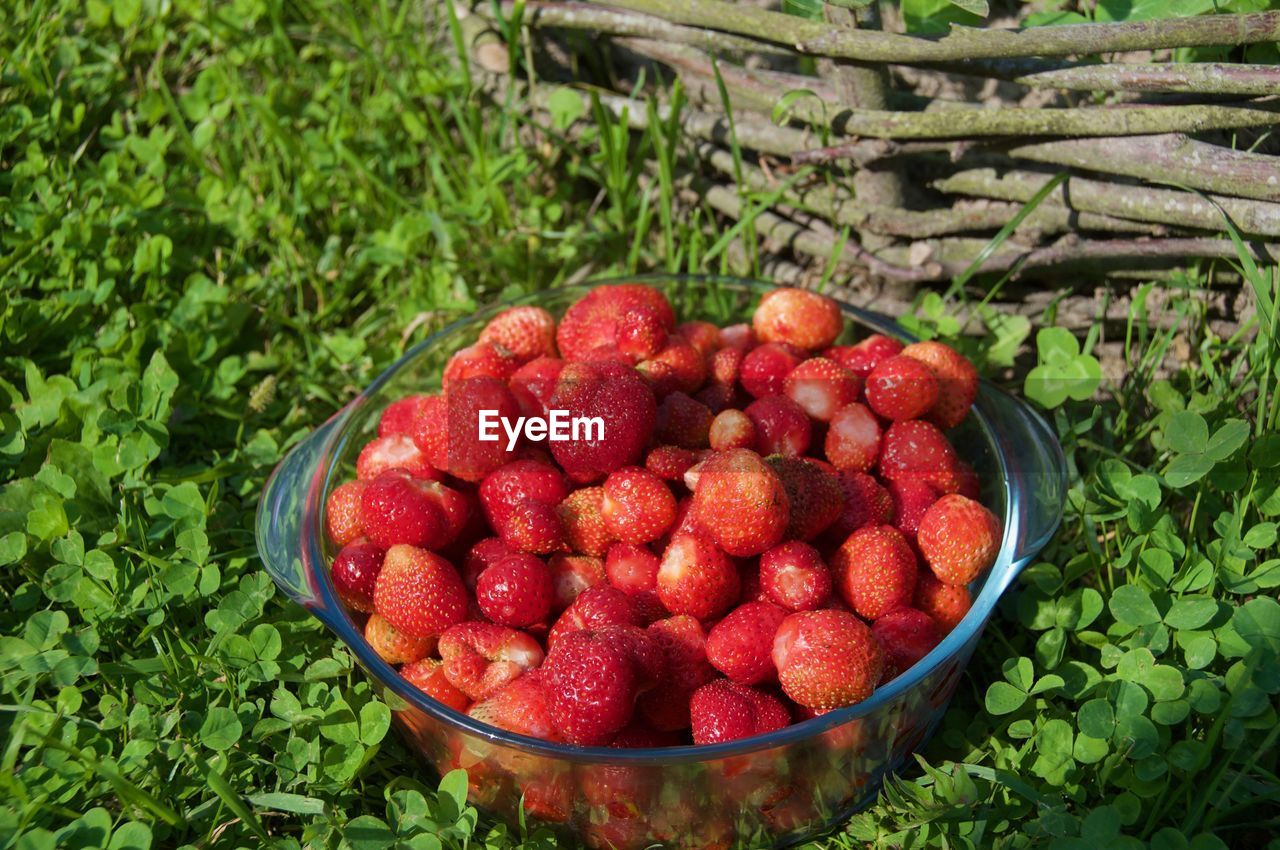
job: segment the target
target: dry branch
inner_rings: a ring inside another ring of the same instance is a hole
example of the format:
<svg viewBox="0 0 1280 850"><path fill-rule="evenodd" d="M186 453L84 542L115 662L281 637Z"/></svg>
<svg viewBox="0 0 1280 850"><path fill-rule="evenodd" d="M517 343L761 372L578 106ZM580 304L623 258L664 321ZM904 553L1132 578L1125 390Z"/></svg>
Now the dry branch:
<svg viewBox="0 0 1280 850"><path fill-rule="evenodd" d="M1212 63L1179 63L1175 64L1112 64L1084 65L1012 76L1012 81L1037 89L1063 89L1081 91L1126 91L1263 96L1280 94L1280 68L1267 65Z"/></svg>

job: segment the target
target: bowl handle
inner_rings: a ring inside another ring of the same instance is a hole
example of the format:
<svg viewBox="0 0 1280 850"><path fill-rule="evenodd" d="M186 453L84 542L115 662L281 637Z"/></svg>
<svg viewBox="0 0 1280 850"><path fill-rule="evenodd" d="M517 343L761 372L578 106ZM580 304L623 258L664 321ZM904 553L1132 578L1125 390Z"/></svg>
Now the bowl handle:
<svg viewBox="0 0 1280 850"><path fill-rule="evenodd" d="M982 390L990 428L997 445L1008 447L1005 471L1012 539L1008 543L1011 554L1007 567L999 576L1001 592L1008 587L1020 572L1039 552L1057 529L1062 517L1068 480L1065 456L1057 435L1041 415L1024 402L995 387L984 385Z"/></svg>
<svg viewBox="0 0 1280 850"><path fill-rule="evenodd" d="M329 610L313 580L307 564L321 553L316 552L305 527L308 503L313 496L319 500L321 483L316 476L330 434L340 419L341 411L290 450L268 479L260 500L255 520L257 547L266 570L279 588L295 601L311 610L320 619L330 626Z"/></svg>

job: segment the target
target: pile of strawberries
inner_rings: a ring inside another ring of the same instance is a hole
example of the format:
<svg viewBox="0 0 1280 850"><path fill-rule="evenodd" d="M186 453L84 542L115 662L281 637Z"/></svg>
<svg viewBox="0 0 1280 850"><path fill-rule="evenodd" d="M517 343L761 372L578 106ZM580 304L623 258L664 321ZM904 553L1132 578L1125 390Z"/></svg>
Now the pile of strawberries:
<svg viewBox="0 0 1280 850"><path fill-rule="evenodd" d="M979 480L944 434L965 419L977 392L977 371L962 355L938 341L904 345L881 335L838 346L845 322L835 302L811 291L778 288L763 297L749 326L679 322L663 293L643 285L616 285L593 289L557 320L538 306L513 307L491 320L475 344L455 354L443 371L441 394L408 396L389 405L357 462L357 478L334 489L325 508L335 590L351 611L367 615L365 638L409 681L446 706L512 732L570 744L645 747L722 742L769 732L862 699L925 656L963 617L972 603L967 586L993 564L1001 541L1001 522L977 500ZM478 439L482 409L513 420L559 410L604 421L601 439L517 444Z"/></svg>

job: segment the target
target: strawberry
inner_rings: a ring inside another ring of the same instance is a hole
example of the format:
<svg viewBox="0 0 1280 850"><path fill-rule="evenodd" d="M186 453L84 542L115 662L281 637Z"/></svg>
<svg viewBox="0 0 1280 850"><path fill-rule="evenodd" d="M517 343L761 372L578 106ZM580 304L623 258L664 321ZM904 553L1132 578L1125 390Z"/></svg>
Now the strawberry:
<svg viewBox="0 0 1280 850"><path fill-rule="evenodd" d="M906 539L894 527L883 526L866 526L852 533L831 559L831 569L841 597L858 615L870 620L875 620L896 608L910 605L914 593L917 571L915 555Z"/></svg>
<svg viewBox="0 0 1280 850"><path fill-rule="evenodd" d="M714 324L704 321L687 321L678 325L675 330L675 335L689 344L705 359L711 356L721 346L720 337L720 329Z"/></svg>
<svg viewBox="0 0 1280 850"><path fill-rule="evenodd" d="M707 448L709 430L714 416L707 406L693 399L685 393L676 391L666 396L658 406L654 434L655 440L660 443L675 445L687 449Z"/></svg>
<svg viewBox="0 0 1280 850"><path fill-rule="evenodd" d="M656 403L652 392L636 371L620 364L571 363L562 371L550 407L567 411L571 417L598 418L604 427L601 439L551 442L551 453L572 481L584 483L600 479L610 472L638 461L651 437L656 416Z"/></svg>
<svg viewBox="0 0 1280 850"><path fill-rule="evenodd" d="M888 483L887 488L894 503L894 515L893 526L898 529L909 542L914 543L921 518L930 506L937 501L939 494L928 482L918 478L902 478Z"/></svg>
<svg viewBox="0 0 1280 850"><path fill-rule="evenodd" d="M439 638L439 653L443 662L444 674L450 683L473 700L483 700L524 673L537 667L543 662L544 654L537 641L525 632L492 623L469 621L449 627Z"/></svg>
<svg viewBox="0 0 1280 850"><path fill-rule="evenodd" d="M885 668L882 681L887 681L904 672L919 661L940 643L944 635L935 622L926 614L914 608L901 607L876 620L872 625L872 632L885 657Z"/></svg>
<svg viewBox="0 0 1280 850"><path fill-rule="evenodd" d="M641 695L637 705L638 712L657 730L672 731L687 728L690 722L689 699L695 690L715 677L715 671L707 659L705 650L706 634L696 618L682 614L653 622L646 630L662 649L666 663L665 675L655 688Z"/></svg>
<svg viewBox="0 0 1280 850"><path fill-rule="evenodd" d="M832 594L832 579L830 571L814 548L800 541L789 541L767 551L760 557L759 576L760 591L765 599L790 611L813 610L823 606Z"/></svg>
<svg viewBox="0 0 1280 850"><path fill-rule="evenodd" d="M610 744L611 747L623 749L667 747L680 745L679 737L672 731L659 730L652 727L640 720L633 720L617 734ZM637 795L631 794L632 799Z"/></svg>
<svg viewBox="0 0 1280 850"><path fill-rule="evenodd" d="M732 386L738 382L742 366L746 353L743 348L721 348L713 354L709 363L709 371L711 380L716 384Z"/></svg>
<svg viewBox="0 0 1280 850"><path fill-rule="evenodd" d="M660 563L659 557L643 545L618 542L610 546L605 562L605 574L609 583L629 596L640 622L647 623L668 616L657 595L657 575Z"/></svg>
<svg viewBox="0 0 1280 850"><path fill-rule="evenodd" d="M410 426L410 436L426 456L431 465L438 470L445 471L449 470L449 413L447 399L442 395L430 395L422 398L418 405L415 417Z"/></svg>
<svg viewBox="0 0 1280 850"><path fill-rule="evenodd" d="M563 528L566 542L572 552L598 557L604 556L613 538L604 522L603 513L604 489L600 487L587 487L573 492L557 506L557 513Z"/></svg>
<svg viewBox="0 0 1280 850"><path fill-rule="evenodd" d="M554 506L563 501L569 494L569 487L562 473L552 465L532 460L515 460L487 474L479 486L479 496L485 515L492 527L500 525L512 507L521 501L528 500Z"/></svg>
<svg viewBox="0 0 1280 850"><path fill-rule="evenodd" d="M801 350L784 343L769 343L752 349L744 355L739 371L739 379L742 386L752 397L758 398L769 395L777 395L782 393L786 376L803 361L804 355Z"/></svg>
<svg viewBox="0 0 1280 850"><path fill-rule="evenodd" d="M780 542L789 522L789 501L781 480L757 454L746 449L736 449L714 455L705 462L694 492L692 512L699 527L705 531L713 543L730 555L746 556L759 554Z"/></svg>
<svg viewBox="0 0 1280 850"><path fill-rule="evenodd" d="M708 633L706 644L707 658L714 667L734 682L745 685L752 685L776 679L776 671L773 665L771 655L774 634L789 612L769 602L747 602L729 612Z"/></svg>
<svg viewBox="0 0 1280 850"><path fill-rule="evenodd" d="M526 363L514 372L508 382L511 390L521 404L522 414L527 415L534 414L545 417L550 409L550 401L566 361L554 357L538 357Z"/></svg>
<svg viewBox="0 0 1280 850"><path fill-rule="evenodd" d="M831 360L820 357L815 357L798 364L784 379L783 394L794 401L813 419L824 422L830 422L838 410L857 400L861 390L861 381L851 371Z"/></svg>
<svg viewBox="0 0 1280 850"><path fill-rule="evenodd" d="M752 326L758 339L765 343L787 343L809 351L821 350L831 345L843 330L844 320L837 303L828 297L810 291L792 288L779 288L764 294L753 316Z"/></svg>
<svg viewBox="0 0 1280 850"><path fill-rule="evenodd" d="M465 379L484 376L506 382L520 365L520 361L506 349L485 341L481 341L455 353L445 365L442 377L442 386L446 393L456 384Z"/></svg>
<svg viewBox="0 0 1280 850"><path fill-rule="evenodd" d="M941 582L928 567L920 569L913 602L913 606L931 617L945 635L954 629L969 611L973 602L968 588L962 585L952 585Z"/></svg>
<svg viewBox="0 0 1280 850"><path fill-rule="evenodd" d="M500 521L495 524L495 529L505 544L517 551L543 555L566 549L566 535L556 506L529 499L523 499L506 509Z"/></svg>
<svg viewBox="0 0 1280 850"><path fill-rule="evenodd" d="M660 445L650 450L645 460L645 468L665 481L681 481L686 471L702 459L703 455L699 452L674 446Z"/></svg>
<svg viewBox="0 0 1280 850"><path fill-rule="evenodd" d="M487 569L503 560L515 552L498 537L488 537L477 542L471 547L464 558L461 575L463 581L468 590L474 592L479 575Z"/></svg>
<svg viewBox="0 0 1280 850"><path fill-rule="evenodd" d="M778 475L787 494L790 507L790 516L784 539L808 541L817 537L841 516L845 499L838 477L818 462L808 458L798 458L771 455L764 461Z"/></svg>
<svg viewBox="0 0 1280 850"><path fill-rule="evenodd" d="M374 438L363 447L357 459L356 470L358 480L371 480L389 471L402 470L413 477L428 480L439 480L443 476L430 462L426 454L418 448L411 437L404 433Z"/></svg>
<svg viewBox="0 0 1280 850"><path fill-rule="evenodd" d="M933 372L939 388L937 400L923 416L945 430L956 426L966 418L978 392L978 372L968 359L946 344L935 341L925 341L912 344L903 349L902 355L922 362Z"/></svg>
<svg viewBox="0 0 1280 850"><path fill-rule="evenodd" d="M884 656L869 627L853 614L835 610L825 609L791 614L783 621L774 638L773 658L784 693L799 705L815 709L831 709L857 703L869 697L883 674Z"/></svg>
<svg viewBox="0 0 1280 850"><path fill-rule="evenodd" d="M554 357L556 353L555 343L556 323L550 312L538 306L519 306L506 309L490 320L480 334L479 342L492 344L506 350L522 365L539 357Z"/></svg>
<svg viewBox="0 0 1280 850"><path fill-rule="evenodd" d="M648 380L658 398L662 398L673 392L694 393L701 387L706 378L706 363L697 350L687 343L676 341L670 343L650 358L641 361L635 369Z"/></svg>
<svg viewBox="0 0 1280 850"><path fill-rule="evenodd" d="M604 563L600 558L584 555L573 555L557 554L550 557L548 565L553 581L553 609L558 610L567 609L583 591L606 580Z"/></svg>
<svg viewBox="0 0 1280 850"><path fill-rule="evenodd" d="M561 740L554 726L549 708L550 698L546 675L539 669L525 673L494 692L484 700L473 705L468 713L473 718L489 725L511 732L551 741Z"/></svg>
<svg viewBox="0 0 1280 850"><path fill-rule="evenodd" d="M712 449L716 451L724 451L735 448L754 448L758 440L754 423L742 410L728 409L717 414L711 423L709 431L709 441Z"/></svg>
<svg viewBox="0 0 1280 850"><path fill-rule="evenodd" d="M874 334L851 346L840 346L823 351L823 356L834 360L847 368L859 377L865 380L876 366L883 361L901 353L904 349L903 343L880 334Z"/></svg>
<svg viewBox="0 0 1280 850"><path fill-rule="evenodd" d="M642 693L652 688L665 678L667 663L664 645L642 627L626 624L613 624L594 630L597 636L605 637L617 643L625 649L632 661L636 677L637 694Z"/></svg>
<svg viewBox="0 0 1280 850"><path fill-rule="evenodd" d="M546 564L538 558L524 553L514 553L480 573L476 584L475 593L478 605L487 618L497 624L519 628L532 626L545 620L550 613L554 598L554 587L552 574Z"/></svg>
<svg viewBox="0 0 1280 850"><path fill-rule="evenodd" d="M377 576L381 569L385 552L382 548L372 543L356 541L344 546L335 557L331 567L331 577L335 591L341 601L351 610L366 613L373 611L373 593Z"/></svg>
<svg viewBox="0 0 1280 850"><path fill-rule="evenodd" d="M428 656L435 650L437 643L436 637L413 637L397 629L383 617L374 612L365 624L364 635L365 639L381 659L390 664L412 663Z"/></svg>
<svg viewBox="0 0 1280 850"><path fill-rule="evenodd" d="M573 775L568 764L549 768L521 777L520 787L521 803L524 813L532 818L549 823L563 823L569 821L573 813L574 798Z"/></svg>
<svg viewBox="0 0 1280 850"><path fill-rule="evenodd" d="M709 383L696 393L694 399L705 405L714 415L730 408L739 407L740 395L736 388L732 385Z"/></svg>
<svg viewBox="0 0 1280 850"><path fill-rule="evenodd" d="M689 614L701 620L713 618L728 610L738 598L740 583L737 567L724 552L708 539L696 534L677 532L672 538L663 555L657 576L657 590L659 598L666 609L676 614Z"/></svg>
<svg viewBox="0 0 1280 850"><path fill-rule="evenodd" d="M939 580L950 585L967 585L992 565L1000 549L1002 530L1000 520L982 504L972 499L956 494L950 494L942 497L927 509L920 521L917 538L921 554Z"/></svg>
<svg viewBox="0 0 1280 850"><path fill-rule="evenodd" d="M549 714L555 729L564 740L579 745L606 745L631 721L637 690L635 663L628 646L612 637L587 630L569 633L553 646L544 666L549 692Z"/></svg>
<svg viewBox="0 0 1280 850"><path fill-rule="evenodd" d="M636 334L631 328L642 327L655 318L664 329L673 330L675 326L674 311L664 295L651 287L637 284L598 287L570 306L560 321L556 335L557 343L562 356L568 361L583 360L600 347L618 347L620 329L632 337Z"/></svg>
<svg viewBox="0 0 1280 850"><path fill-rule="evenodd" d="M917 419L929 411L939 399L939 384L931 368L920 361L904 355L896 355L879 363L867 377L865 391L867 403L875 413L887 419L898 421Z"/></svg>
<svg viewBox="0 0 1280 850"><path fill-rule="evenodd" d="M639 625L640 619L628 595L610 584L601 582L584 589L565 610L552 627L547 637L547 646L551 648L566 635L585 629L597 630L612 625Z"/></svg>
<svg viewBox="0 0 1280 850"><path fill-rule="evenodd" d="M366 482L358 480L352 480L339 485L328 496L325 506L325 529L329 540L337 546L344 546L356 540L364 535L361 519L361 504Z"/></svg>
<svg viewBox="0 0 1280 850"><path fill-rule="evenodd" d="M940 429L930 423L917 420L892 423L884 432L878 465L880 476L887 481L910 477L920 477L932 483L943 477L953 474L957 461L954 449Z"/></svg>
<svg viewBox="0 0 1280 850"><path fill-rule="evenodd" d="M808 450L811 440L811 423L805 411L795 402L783 395L766 395L758 398L745 408L746 415L751 419L757 434L756 449L762 455L780 454L793 457L803 456Z"/></svg>
<svg viewBox="0 0 1280 850"><path fill-rule="evenodd" d="M623 356L628 363L637 363L656 354L666 346L669 337L668 328L659 314L653 311L641 310L622 319L617 330L616 351Z"/></svg>
<svg viewBox="0 0 1280 850"><path fill-rule="evenodd" d="M735 348L746 351L756 347L758 341L751 324L739 323L722 327L719 332L720 345L724 348Z"/></svg>
<svg viewBox="0 0 1280 850"><path fill-rule="evenodd" d="M377 436L384 437L400 434L412 436L415 422L428 396L422 395L410 395L388 404L380 416L377 428Z"/></svg>
<svg viewBox="0 0 1280 850"><path fill-rule="evenodd" d="M855 402L844 406L834 415L824 441L824 452L829 462L839 470L862 472L870 470L875 464L880 452L882 441L881 427L875 415L863 404Z"/></svg>
<svg viewBox="0 0 1280 850"><path fill-rule="evenodd" d="M406 664L399 671L401 676L426 694L447 707L459 712L466 713L471 705L471 700L462 692L450 684L444 673L443 663L439 659L424 658L417 661Z"/></svg>
<svg viewBox="0 0 1280 850"><path fill-rule="evenodd" d="M640 467L627 467L611 473L604 482L601 513L606 529L613 538L626 543L640 544L655 540L663 535L675 523L676 499L666 484L654 474Z"/></svg>
<svg viewBox="0 0 1280 850"><path fill-rule="evenodd" d="M394 545L388 549L375 585L374 600L375 611L398 630L410 636L422 638L434 637L465 618L468 606L466 590L452 565L433 553L407 545Z"/></svg>
<svg viewBox="0 0 1280 850"><path fill-rule="evenodd" d="M699 745L720 743L772 732L787 726L790 721L789 713L779 700L766 692L723 679L708 683L697 690L691 698L690 710L694 743Z"/></svg>
<svg viewBox="0 0 1280 850"><path fill-rule="evenodd" d="M446 430L443 435L425 433L428 428L439 427L434 413L419 418L414 440L432 459L433 464L437 463L436 453L443 439L447 471L464 481L479 482L486 475L512 460L515 452L508 449L505 434L499 433L496 440L480 440L480 411L494 411L499 419L516 419L519 415L519 405L504 382L494 377L478 376L461 379L452 384L447 396Z"/></svg>
<svg viewBox="0 0 1280 850"><path fill-rule="evenodd" d="M445 546L453 536L454 529L439 500L428 488L429 483L413 479L397 470L366 483L361 494L360 509L360 525L372 542L384 548L399 544L435 549Z"/></svg>

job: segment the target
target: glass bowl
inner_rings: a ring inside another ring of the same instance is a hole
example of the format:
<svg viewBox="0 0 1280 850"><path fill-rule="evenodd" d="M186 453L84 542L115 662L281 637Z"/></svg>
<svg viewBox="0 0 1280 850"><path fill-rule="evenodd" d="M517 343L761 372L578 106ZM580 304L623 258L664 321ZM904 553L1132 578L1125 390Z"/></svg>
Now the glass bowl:
<svg viewBox="0 0 1280 850"><path fill-rule="evenodd" d="M474 342L489 319L512 304L494 304L427 337L381 375L368 388L292 449L265 484L256 520L257 543L265 567L282 590L316 616L350 650L396 710L395 716L408 741L441 773L460 767L468 770L471 802L494 817L514 822L523 803L527 815L597 847L638 848L657 843L694 847L785 845L819 832L871 801L886 774L898 769L932 734L1000 596L1056 529L1062 513L1067 473L1060 443L1041 417L1021 401L984 381L970 417L950 435L960 455L983 476L983 500L1003 521L1003 542L994 566L970 588L975 602L961 623L925 658L861 703L762 736L715 745L652 749L573 747L509 733L477 722L428 698L375 653L336 596L326 568L334 553L324 534L324 507L329 491L354 475L354 460L386 404L407 393L437 391L444 363L453 352ZM640 276L626 279L656 287L667 293L682 320L749 321L757 300L773 286L746 280L690 276ZM910 340L910 334L882 315L841 304L848 321L843 342L877 332ZM616 280L552 289L524 299L558 315L593 286L624 281Z"/></svg>

